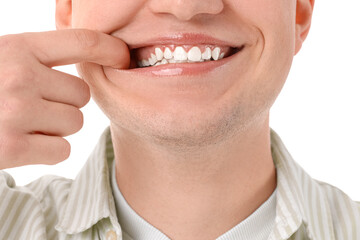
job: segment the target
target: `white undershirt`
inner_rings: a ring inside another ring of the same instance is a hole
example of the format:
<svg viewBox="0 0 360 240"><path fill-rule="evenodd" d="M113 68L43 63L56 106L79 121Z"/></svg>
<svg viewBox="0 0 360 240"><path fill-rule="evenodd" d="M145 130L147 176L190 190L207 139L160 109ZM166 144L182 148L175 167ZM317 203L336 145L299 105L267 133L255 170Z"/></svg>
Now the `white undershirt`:
<svg viewBox="0 0 360 240"><path fill-rule="evenodd" d="M117 184L115 172L115 162L114 160L110 170L112 189L115 201L117 215L123 234L123 240L171 240L163 233L157 229L136 213L129 205L124 198L119 189ZM272 195L254 212L244 220L234 227L217 238L216 240L267 240L275 223L276 209L276 188Z"/></svg>

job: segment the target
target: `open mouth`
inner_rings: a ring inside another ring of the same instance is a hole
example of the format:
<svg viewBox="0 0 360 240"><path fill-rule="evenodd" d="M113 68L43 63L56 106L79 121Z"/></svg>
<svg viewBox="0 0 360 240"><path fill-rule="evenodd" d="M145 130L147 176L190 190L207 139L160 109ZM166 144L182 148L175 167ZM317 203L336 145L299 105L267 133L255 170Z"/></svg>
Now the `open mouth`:
<svg viewBox="0 0 360 240"><path fill-rule="evenodd" d="M213 61L217 61L231 56L242 50L246 45L239 47L219 46L207 44L202 44L200 45L157 45L151 46L132 49L130 52L131 60L130 69L139 68L153 67L166 64L183 63L196 63Z"/></svg>

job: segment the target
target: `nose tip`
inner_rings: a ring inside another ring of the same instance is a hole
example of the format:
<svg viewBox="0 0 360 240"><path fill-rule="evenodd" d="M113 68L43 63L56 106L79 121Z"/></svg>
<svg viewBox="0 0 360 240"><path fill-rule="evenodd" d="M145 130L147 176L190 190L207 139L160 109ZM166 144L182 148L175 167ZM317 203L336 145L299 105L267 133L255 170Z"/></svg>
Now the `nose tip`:
<svg viewBox="0 0 360 240"><path fill-rule="evenodd" d="M150 3L150 9L155 13L170 14L174 16L178 19L182 21L187 21L191 20L195 16L201 14L210 14L214 15L218 14L222 11L224 7L223 0L165 0L152 0Z"/></svg>

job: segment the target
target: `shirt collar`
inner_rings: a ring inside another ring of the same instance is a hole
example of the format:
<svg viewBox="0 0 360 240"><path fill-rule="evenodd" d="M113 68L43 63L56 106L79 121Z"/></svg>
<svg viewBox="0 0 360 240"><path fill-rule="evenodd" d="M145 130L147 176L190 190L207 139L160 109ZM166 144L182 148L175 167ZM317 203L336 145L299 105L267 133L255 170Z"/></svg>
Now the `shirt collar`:
<svg viewBox="0 0 360 240"><path fill-rule="evenodd" d="M325 239L320 236L326 236L326 239L335 240L331 214L328 201L325 195L323 194L318 182L311 178L293 159L285 147L279 136L271 129L271 147L273 160L277 170L277 200L278 198L276 217L276 222L275 227L270 239L289 239L300 227L302 223L305 226L307 238L316 240ZM318 219L322 220L322 227L319 227ZM317 209L317 212L311 212L311 209ZM325 231L321 233L318 231Z"/></svg>
<svg viewBox="0 0 360 240"><path fill-rule="evenodd" d="M273 231L270 236L270 239L287 239L297 231L303 223L305 226L308 239L316 240L321 239L317 223L313 214L319 215L324 222L322 223L327 234L329 240L335 240L333 233L334 232L331 220L329 205L317 182L310 177L292 158L285 147L280 138L272 129L271 131L271 147L273 159L277 170L277 189L276 196L277 200L275 226ZM101 137L98 144L86 163L73 182L66 203L63 208L59 208L59 221L55 228L68 234L73 234L85 231L104 218L109 218L111 223L121 235L121 230L118 223L112 190L110 184L109 166L111 166L114 156L111 138L110 128L108 127L104 132ZM91 217L80 222L76 222L73 217L75 212L82 211L85 209L92 211ZM311 197L307 194L316 194L315 202L310 201ZM315 203L317 212L313 213L309 211ZM80 193L77 189L83 189ZM85 202L89 205L84 206Z"/></svg>
<svg viewBox="0 0 360 240"><path fill-rule="evenodd" d="M109 169L114 158L112 143L111 139L110 128L108 127L101 136L99 141L86 163L74 180L71 186L69 194L63 208L60 208L59 213L59 220L55 228L56 230L64 232L68 234L74 234L82 232L90 228L99 221L104 218L109 218L111 223L120 237L121 235L121 230L118 226L114 201L110 184ZM74 215L80 215L82 211L91 211L92 213L89 218L84 219L80 222L73 218ZM74 213L79 212L78 214Z"/></svg>

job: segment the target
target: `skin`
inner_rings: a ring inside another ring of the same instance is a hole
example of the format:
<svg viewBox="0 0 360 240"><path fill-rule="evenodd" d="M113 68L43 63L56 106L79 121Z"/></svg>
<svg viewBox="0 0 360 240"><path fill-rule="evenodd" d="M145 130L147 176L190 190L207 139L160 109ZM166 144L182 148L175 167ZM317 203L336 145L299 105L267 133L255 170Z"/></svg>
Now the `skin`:
<svg viewBox="0 0 360 240"><path fill-rule="evenodd" d="M0 76L9 80L0 87L0 91L15 99L19 106L42 106L26 110L20 107L13 108L12 102L0 98L0 110L6 118L0 117L0 140L1 168L25 165L23 159L36 158L50 165L49 156L57 157L54 163L66 158L70 150L63 137L75 132L81 128L82 120L78 109L85 105L91 95L110 120L115 153L116 175L119 188L130 206L141 216L172 239L214 239L233 227L254 212L272 193L276 187L276 173L270 149L269 112L286 79L294 56L299 50L309 30L313 6L313 0L280 0L266 1L210 0L206 1L194 0L171 1L165 0L109 0L105 3L99 0L57 0L56 19L58 33L45 33L10 36L0 39L0 45L6 46L0 53L0 59L6 59L16 71L8 71L9 67L0 66ZM122 40L128 45L137 44L139 40L179 32L201 32L233 42L246 45L245 51L224 67L209 74L187 77L179 76L157 78L138 75L125 70L129 63L129 54ZM86 84L78 78L53 71L50 66L78 63L76 68ZM73 28L91 29L97 32L74 32ZM38 121L51 112L53 113L44 124ZM30 71L35 76L31 82L27 81ZM45 77L55 81L44 81ZM50 93L48 89L57 89ZM59 122L68 124L59 126ZM19 116L26 116L23 121Z"/></svg>
<svg viewBox="0 0 360 240"><path fill-rule="evenodd" d="M137 213L172 239L214 239L245 219L269 197L276 187L276 171L271 157L269 131L269 110L283 86L290 68L294 54L298 52L309 29L313 3L308 0L290 1L286 0L264 1L213 0L206 5L201 1L168 1L162 0L138 1L110 1L102 5L99 0L72 0L58 4L58 28L87 28L107 33L123 40L128 44L136 44L139 35L153 37L155 32L165 34L179 31L204 32L214 36L222 36L233 41L246 44L245 61L238 59L221 71L215 71L210 75L192 76L190 81L185 81L183 77L168 77L160 79L135 75L125 71L113 76L110 70L96 64L82 63L77 65L78 71L90 87L92 96L110 120L115 152L117 183L126 200Z"/></svg>
<svg viewBox="0 0 360 240"><path fill-rule="evenodd" d="M116 68L126 68L129 64L129 55L125 42L103 33L87 30L60 30L48 32L7 35L0 37L0 169L8 168L32 164L55 164L68 158L70 151L70 145L64 137L73 134L81 129L83 122L83 117L80 109L90 100L90 93L88 85L80 78L52 69L53 66L65 65L84 61L95 62L101 65ZM98 44L94 45L94 38Z"/></svg>

